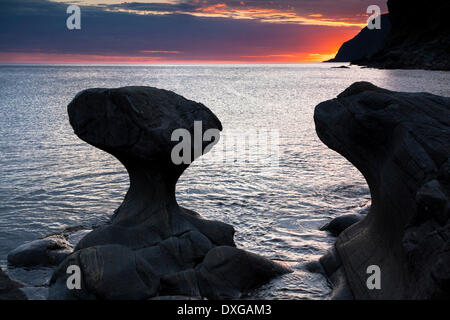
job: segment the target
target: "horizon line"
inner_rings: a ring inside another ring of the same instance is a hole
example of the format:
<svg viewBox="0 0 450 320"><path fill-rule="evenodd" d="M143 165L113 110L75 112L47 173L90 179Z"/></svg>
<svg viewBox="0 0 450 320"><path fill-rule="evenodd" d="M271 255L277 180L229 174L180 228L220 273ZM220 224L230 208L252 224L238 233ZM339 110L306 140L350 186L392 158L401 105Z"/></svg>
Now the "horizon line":
<svg viewBox="0 0 450 320"><path fill-rule="evenodd" d="M287 62L277 62L269 61L267 62L263 61L259 62L231 61L194 61L172 62L174 61L166 62L161 61L155 62L6 62L0 61L0 65L141 65L176 64L307 64L330 63L350 63L350 61L346 62L315 61L309 61Z"/></svg>

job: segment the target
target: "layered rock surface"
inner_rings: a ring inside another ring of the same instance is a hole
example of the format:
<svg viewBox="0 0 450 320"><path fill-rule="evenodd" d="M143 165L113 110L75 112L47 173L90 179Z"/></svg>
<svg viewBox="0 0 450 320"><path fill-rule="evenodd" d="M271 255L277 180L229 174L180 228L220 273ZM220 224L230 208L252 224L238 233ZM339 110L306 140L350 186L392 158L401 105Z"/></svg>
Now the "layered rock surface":
<svg viewBox="0 0 450 320"><path fill-rule="evenodd" d="M285 267L259 256L236 248L233 240L234 228L222 222L205 220L197 213L179 206L175 197L175 186L178 179L190 163L175 164L171 157L173 148L180 141L172 141L171 136L175 129L186 129L192 138L190 160L199 155L194 139L211 129L219 131L223 128L217 117L204 105L186 99L172 92L149 87L125 87L117 89L88 89L78 94L68 106L69 119L74 131L82 140L115 156L126 168L129 174L130 186L123 202L117 210L111 224L100 227L85 236L78 244L73 253L56 270L50 282L50 299L146 299L158 296L183 296L215 298L238 298L274 277L290 271ZM79 266L83 275L81 289L68 290L66 283L69 276L66 271L70 265ZM209 139L201 140L200 155L211 148L211 142L216 143L218 138L208 134ZM196 120L203 124L199 133L194 124Z"/></svg>
<svg viewBox="0 0 450 320"><path fill-rule="evenodd" d="M335 99L321 103L316 107L314 118L318 136L327 146L341 154L360 170L369 185L372 198L372 205L366 218L344 230L339 236L335 245L336 253L334 257L332 253L322 261L331 279L341 287L345 284L346 289L338 288L347 297L352 296L358 299L411 299L450 298L450 203L450 99L426 93L410 93L394 92L379 88L367 82L360 82L352 85ZM378 265L381 271L381 289L370 290L367 285L367 268L371 265Z"/></svg>

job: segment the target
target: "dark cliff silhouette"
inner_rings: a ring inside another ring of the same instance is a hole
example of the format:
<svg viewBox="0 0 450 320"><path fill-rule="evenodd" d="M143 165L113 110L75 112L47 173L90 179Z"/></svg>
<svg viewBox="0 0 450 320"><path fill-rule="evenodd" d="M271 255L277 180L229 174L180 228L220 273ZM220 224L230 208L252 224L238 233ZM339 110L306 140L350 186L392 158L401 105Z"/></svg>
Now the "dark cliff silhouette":
<svg viewBox="0 0 450 320"><path fill-rule="evenodd" d="M323 102L315 108L314 118L317 134L323 143L343 156L359 170L367 181L371 194L371 206L366 216L358 221L334 221L334 227L325 230L339 229L348 225L339 235L331 251L320 260L323 270L333 285L333 298L338 299L425 299L450 299L450 117L450 98L426 93L409 93L389 91L367 82L356 82L334 99ZM368 285L368 269L372 266L378 266L382 272L379 289L373 291Z"/></svg>
<svg viewBox="0 0 450 320"><path fill-rule="evenodd" d="M335 57L327 62L349 62L369 57L379 50L384 42L391 28L391 25L389 19L388 14L383 14L381 17L381 29L373 29L371 30L366 27L361 30L355 37L350 40L343 43Z"/></svg>
<svg viewBox="0 0 450 320"><path fill-rule="evenodd" d="M423 2L394 0L388 0L387 4L392 27L384 43L376 53L369 57L353 60L352 63L365 66L371 67L391 69L420 69L443 70L450 70L450 26L446 17L450 9L450 1L446 0L432 0Z"/></svg>

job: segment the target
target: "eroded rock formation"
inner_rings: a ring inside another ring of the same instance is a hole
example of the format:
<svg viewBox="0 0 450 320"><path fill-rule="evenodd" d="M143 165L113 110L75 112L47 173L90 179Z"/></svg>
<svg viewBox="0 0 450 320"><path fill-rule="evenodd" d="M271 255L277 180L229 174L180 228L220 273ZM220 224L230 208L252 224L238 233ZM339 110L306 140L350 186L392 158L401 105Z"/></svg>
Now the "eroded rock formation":
<svg viewBox="0 0 450 320"><path fill-rule="evenodd" d="M285 267L264 258L236 248L233 241L234 227L221 222L205 220L197 213L179 206L175 197L175 186L178 179L189 164L175 164L171 158L172 149L179 142L171 140L172 131L180 128L188 130L192 138L199 134L203 135L209 129L222 130L221 123L213 113L203 105L186 99L172 92L149 87L127 87L116 89L88 89L78 94L68 107L69 118L74 131L82 140L115 156L126 168L129 174L130 186L123 202L116 212L111 224L100 227L88 234L78 243L74 253L59 266L51 279L50 299L146 299L158 296L183 296L215 298L238 298L272 278L289 271ZM80 290L68 290L66 284L68 275L66 271L69 265L78 265L82 272L82 285ZM195 132L194 121L202 121L201 132ZM212 141L201 141L202 152ZM195 158L195 145L192 140L191 161Z"/></svg>
<svg viewBox="0 0 450 320"><path fill-rule="evenodd" d="M322 259L324 268L343 294L337 296L346 297L353 296L358 299L409 299L450 298L450 206L449 202L450 188L450 99L426 93L404 93L385 90L366 82L360 82L352 85L335 99L321 103L316 108L314 118L318 136L327 146L341 154L360 170L369 186L373 202L367 217L342 232L335 245L335 252ZM381 289L369 290L366 282L368 278L367 269L369 265L378 265L381 271Z"/></svg>

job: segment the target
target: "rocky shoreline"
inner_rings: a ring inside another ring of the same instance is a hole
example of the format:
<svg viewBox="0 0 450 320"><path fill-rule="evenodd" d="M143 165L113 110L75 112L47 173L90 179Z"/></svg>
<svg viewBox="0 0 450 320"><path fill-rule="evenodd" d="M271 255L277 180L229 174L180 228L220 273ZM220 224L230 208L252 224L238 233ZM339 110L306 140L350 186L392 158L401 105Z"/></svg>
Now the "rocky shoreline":
<svg viewBox="0 0 450 320"><path fill-rule="evenodd" d="M450 9L450 3L445 0L422 2L404 2L400 0L388 0L389 19L392 26L382 46L374 53L368 56L352 60L353 64L369 67L385 69L416 69L439 70L450 70L450 28L447 22L446 14Z"/></svg>
<svg viewBox="0 0 450 320"><path fill-rule="evenodd" d="M379 88L367 82L360 82L352 85L335 99L321 103L316 107L314 118L318 136L327 146L341 154L361 171L368 183L372 197L372 204L367 217L345 229L338 237L335 246L321 261L326 274L334 286L333 298L376 299L450 299L450 201L450 99L426 93L401 93ZM369 266L378 266L381 273L381 288L376 290L367 286Z"/></svg>
<svg viewBox="0 0 450 320"><path fill-rule="evenodd" d="M325 62L351 62L351 64L365 67L383 69L413 69L436 70L450 70L450 30L445 13L450 10L450 3L445 0L422 2L406 2L399 0L388 0L387 4L389 13L381 15L381 29L374 29L370 30L365 26L355 37L343 43L335 57Z"/></svg>
<svg viewBox="0 0 450 320"><path fill-rule="evenodd" d="M174 193L176 181L189 164L174 165L169 156L174 145L167 133L181 127L194 134L193 119L201 119L203 123L202 134L212 128L221 129L220 121L206 107L168 91L145 87L128 87L117 89L90 89L78 94L68 107L71 123L76 134L83 140L117 157L130 173L130 188L123 202L113 215L110 223L96 228L73 227L20 246L7 255L9 263L15 267L57 266L50 281L49 299L207 299L241 298L252 290L278 276L290 272L289 267L237 248L233 242L234 228L221 222L205 220L197 212L177 206ZM333 285L332 299L450 299L450 99L426 93L406 93L389 91L364 82L353 84L335 99L321 103L315 109L314 119L318 136L329 147L344 156L365 176L373 199L355 214L336 217L320 229L337 237L335 245L320 260L320 264L308 266L312 272L322 272ZM0 272L0 299L26 299L23 286ZM78 265L82 273L82 290L67 289L68 267ZM379 266L381 273L381 289L371 289L367 286L368 266ZM208 145L205 141L201 147L203 152ZM192 149L192 162L196 158Z"/></svg>

